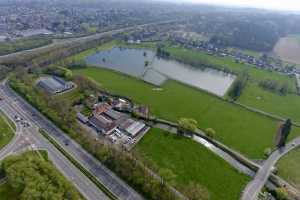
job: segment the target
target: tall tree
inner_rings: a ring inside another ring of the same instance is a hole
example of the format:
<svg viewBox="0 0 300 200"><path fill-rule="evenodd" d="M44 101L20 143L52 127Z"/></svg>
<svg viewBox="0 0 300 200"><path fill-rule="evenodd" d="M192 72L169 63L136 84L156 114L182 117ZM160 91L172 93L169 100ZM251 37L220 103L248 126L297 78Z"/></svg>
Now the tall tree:
<svg viewBox="0 0 300 200"><path fill-rule="evenodd" d="M287 119L284 124L282 124L279 128L279 139L277 143L277 147L279 148L285 146L286 141L290 133L292 125L292 123L290 119Z"/></svg>

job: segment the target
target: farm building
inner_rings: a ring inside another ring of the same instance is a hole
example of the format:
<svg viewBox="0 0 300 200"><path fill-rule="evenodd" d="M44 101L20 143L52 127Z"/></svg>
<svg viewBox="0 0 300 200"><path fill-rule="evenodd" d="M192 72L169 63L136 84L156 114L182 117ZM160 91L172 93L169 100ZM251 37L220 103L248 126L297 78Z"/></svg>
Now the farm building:
<svg viewBox="0 0 300 200"><path fill-rule="evenodd" d="M73 83L69 82L66 82L62 79L58 77L54 76L48 76L46 77L42 77L38 80L37 85L39 87L43 89L47 92L51 94L56 94L61 93L65 91L69 90L73 88Z"/></svg>

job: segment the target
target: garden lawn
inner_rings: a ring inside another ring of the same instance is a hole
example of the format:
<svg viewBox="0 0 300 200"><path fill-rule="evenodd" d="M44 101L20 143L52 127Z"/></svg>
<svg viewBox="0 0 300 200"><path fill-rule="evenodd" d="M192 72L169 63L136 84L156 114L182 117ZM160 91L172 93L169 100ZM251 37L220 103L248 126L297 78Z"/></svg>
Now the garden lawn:
<svg viewBox="0 0 300 200"><path fill-rule="evenodd" d="M247 86L243 91L241 96L238 100L239 102L249 106L257 108L266 112L280 116L284 118L291 118L294 122L300 123L300 96L294 94L282 95L265 90L260 87L256 84L248 82Z"/></svg>
<svg viewBox="0 0 300 200"><path fill-rule="evenodd" d="M138 144L135 149L142 158L160 168L161 169L170 169L176 176L174 180L172 180L173 184L180 190L181 187L186 185L191 182L193 182L205 187L209 192L211 200L238 200L243 189L249 180L247 176L238 172L219 157L201 145L190 139L182 137L157 129L151 129Z"/></svg>
<svg viewBox="0 0 300 200"><path fill-rule="evenodd" d="M199 127L203 129L212 128L216 131L216 139L246 155L251 158L262 158L265 149L273 146L273 139L277 128L278 122L269 118L263 116L259 114L252 112L196 89L184 85L174 81L168 81L163 85L162 90L154 90L153 86L145 83L137 79L108 70L99 68L74 69L74 73L84 75L91 78L100 84L104 88L112 92L130 97L137 102L149 106L152 113L159 117L170 120L175 121L182 117L187 117L196 119L199 123ZM295 137L297 131L295 127L291 136Z"/></svg>
<svg viewBox="0 0 300 200"><path fill-rule="evenodd" d="M282 158L280 160L277 164L278 170L278 175L284 179L295 187L300 190L300 148L298 148L292 151Z"/></svg>
<svg viewBox="0 0 300 200"><path fill-rule="evenodd" d="M7 118L1 113L0 114L0 150L7 144L10 142L14 135L13 125L9 126L8 122L9 123Z"/></svg>

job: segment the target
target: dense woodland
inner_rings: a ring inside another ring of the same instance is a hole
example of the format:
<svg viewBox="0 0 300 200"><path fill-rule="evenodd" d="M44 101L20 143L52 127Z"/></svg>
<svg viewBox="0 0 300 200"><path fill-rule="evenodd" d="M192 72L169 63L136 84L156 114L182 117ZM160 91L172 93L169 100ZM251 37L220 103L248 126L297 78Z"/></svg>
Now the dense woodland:
<svg viewBox="0 0 300 200"><path fill-rule="evenodd" d="M198 33L203 34L210 38L211 42L217 45L224 46L232 46L244 49L249 49L257 51L271 51L280 37L283 37L289 34L295 34L300 33L300 29L298 25L300 21L300 17L298 15L288 14L282 14L271 12L250 9L249 11L244 10L240 10L236 12L228 12L220 10L218 11L196 15L191 18L188 25L189 29Z"/></svg>
<svg viewBox="0 0 300 200"><path fill-rule="evenodd" d="M47 159L47 156L45 156L44 152L40 153L34 152L27 152L23 154L16 156L9 156L2 162L1 167L7 179L9 185L14 192L18 194L20 200L36 200L41 199L56 200L60 199L71 200L79 200L83 198L80 195L72 185L61 175Z"/></svg>

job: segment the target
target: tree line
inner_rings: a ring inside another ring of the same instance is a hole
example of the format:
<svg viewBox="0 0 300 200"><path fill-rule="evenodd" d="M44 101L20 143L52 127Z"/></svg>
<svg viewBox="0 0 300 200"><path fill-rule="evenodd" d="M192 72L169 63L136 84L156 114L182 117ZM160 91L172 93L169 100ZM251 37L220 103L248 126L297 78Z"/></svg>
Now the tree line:
<svg viewBox="0 0 300 200"><path fill-rule="evenodd" d="M287 82L279 83L279 82L274 80L266 79L267 80L263 80L259 82L259 86L264 89L273 92L279 93L281 95L286 95L289 91L288 83Z"/></svg>

